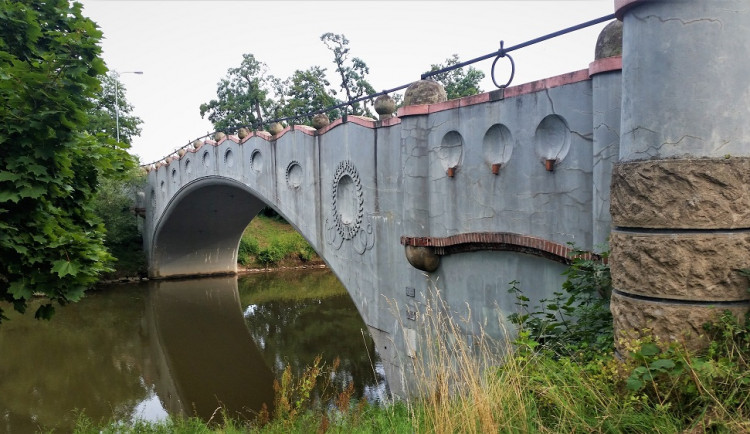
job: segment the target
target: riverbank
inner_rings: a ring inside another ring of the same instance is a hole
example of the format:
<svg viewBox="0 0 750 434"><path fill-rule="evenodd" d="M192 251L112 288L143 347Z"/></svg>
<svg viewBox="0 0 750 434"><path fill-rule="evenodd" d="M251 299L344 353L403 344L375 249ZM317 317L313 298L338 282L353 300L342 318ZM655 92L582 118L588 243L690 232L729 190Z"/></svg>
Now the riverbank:
<svg viewBox="0 0 750 434"><path fill-rule="evenodd" d="M270 217L260 213L253 219L245 230L240 241L238 251L238 265L247 269L263 269L283 267L297 267L323 264L323 262L309 243L289 224L277 216Z"/></svg>
<svg viewBox="0 0 750 434"><path fill-rule="evenodd" d="M313 269L326 268L326 264L304 238L289 224L278 217L270 217L259 213L251 222L245 230L240 241L238 252L238 274L276 271ZM133 244L130 251L119 250L115 253L119 256L118 260L111 265L115 270L104 274L102 279L98 284L103 286L116 284L135 283L148 280L146 276L145 256L138 245Z"/></svg>
<svg viewBox="0 0 750 434"><path fill-rule="evenodd" d="M289 380L290 389L276 388L276 409L272 415L260 413L254 421L246 422L231 419L218 423L220 408L214 420L172 419L157 423L137 422L130 427L114 423L102 427L82 418L76 433L308 433L312 432L363 433L453 433L457 432L512 433L518 432L701 433L709 432L750 433L750 371L750 329L725 316L710 332L715 339L707 352L692 353L674 344L655 351L652 341L635 342L629 358L622 361L611 352L589 358L580 354L566 356L532 349L523 332L515 344L516 352L501 361L483 347L476 357L467 357L473 346L458 342L452 349L444 348L417 361L417 375L426 375L424 362L437 355L444 364L431 366L430 377L419 377L424 383L415 393L415 400L382 406L349 400L346 391L339 391L330 402L315 404L304 389L317 380L309 376ZM319 382L328 373L320 372Z"/></svg>

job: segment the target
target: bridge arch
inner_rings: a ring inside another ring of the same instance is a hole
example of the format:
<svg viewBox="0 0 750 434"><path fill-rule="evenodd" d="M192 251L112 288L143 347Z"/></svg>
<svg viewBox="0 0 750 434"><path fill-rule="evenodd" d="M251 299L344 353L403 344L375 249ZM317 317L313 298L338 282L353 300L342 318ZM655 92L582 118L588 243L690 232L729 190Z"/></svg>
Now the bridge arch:
<svg viewBox="0 0 750 434"><path fill-rule="evenodd" d="M149 268L154 278L236 273L237 269L237 256L240 239L246 227L264 207L270 207L289 222L312 246L320 254L315 242L300 232L299 226L269 200L250 186L237 180L219 175L212 175L196 179L179 188L167 203L161 216L155 217L153 236L149 253Z"/></svg>

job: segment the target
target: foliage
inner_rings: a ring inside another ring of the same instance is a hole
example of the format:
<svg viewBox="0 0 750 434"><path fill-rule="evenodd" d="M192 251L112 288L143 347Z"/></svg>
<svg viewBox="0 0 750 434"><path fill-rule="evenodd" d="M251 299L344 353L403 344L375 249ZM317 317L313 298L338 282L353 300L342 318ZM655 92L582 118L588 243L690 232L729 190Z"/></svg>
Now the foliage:
<svg viewBox="0 0 750 434"><path fill-rule="evenodd" d="M0 12L3 18L0 35L0 118L3 124L0 130L0 282L0 299L11 303L17 311L23 312L34 293L43 293L52 302L63 304L80 299L85 289L95 283L110 257L103 245L103 228L92 208L100 177L131 167L133 163L124 146L111 140L104 142L82 132L88 125L87 113L100 87L99 76L107 70L99 55L101 33L92 21L82 16L81 5L63 0L43 2L26 2L0 0ZM49 302L36 309L36 318L49 318L55 310Z"/></svg>
<svg viewBox="0 0 750 434"><path fill-rule="evenodd" d="M279 244L275 244L260 250L257 256L257 260L261 265L265 266L277 264L279 262L285 257L284 252Z"/></svg>
<svg viewBox="0 0 750 434"><path fill-rule="evenodd" d="M735 418L747 420L750 410L750 331L749 313L740 321L727 310L715 323L706 324L704 328L710 343L706 351L697 353L676 342L666 345L649 337L626 343L629 353L625 368L630 373L624 381L629 392L668 409L685 424L693 424L698 415L708 415L710 424L721 426L732 423Z"/></svg>
<svg viewBox="0 0 750 434"><path fill-rule="evenodd" d="M238 262L244 266L249 266L254 262L263 267L275 266L285 261L295 261L309 262L318 258L317 254L310 244L290 225L274 212L272 217L267 215L272 211L269 207L267 212L262 212L253 219L246 229L240 241L238 253Z"/></svg>
<svg viewBox="0 0 750 434"><path fill-rule="evenodd" d="M201 117L207 116L217 130L235 130L242 126L248 126L262 123L264 118L270 115L273 109L273 101L269 98L275 78L267 73L267 66L255 58L253 54L244 54L240 67L228 69L226 78L221 79L217 86L217 98L201 105L200 110Z"/></svg>
<svg viewBox="0 0 750 434"><path fill-rule="evenodd" d="M113 138L117 137L118 115L119 117L119 135L122 142L130 145L133 137L140 135L141 131L140 126L143 122L139 117L132 115L133 106L126 100L126 90L117 73L111 72L102 77L102 86L96 93L92 101L94 105L88 111L89 122L86 131L95 136L101 134L105 137Z"/></svg>
<svg viewBox="0 0 750 434"><path fill-rule="evenodd" d="M300 116L294 123L312 125L312 116L301 116L301 115L321 110L339 103L328 89L330 83L327 79L325 73L326 69L314 65L306 70L296 70L291 77L284 81L276 93L283 96L283 106L275 116L280 117ZM330 118L340 117L339 110L334 110L328 113Z"/></svg>
<svg viewBox="0 0 750 434"><path fill-rule="evenodd" d="M440 73L430 77L443 85L447 94L448 100L477 94L482 92L479 84L485 76L484 73L478 70L473 67L469 67L467 71L463 68L459 68L449 71ZM454 54L442 64L432 64L429 73L461 63L458 54Z"/></svg>
<svg viewBox="0 0 750 434"><path fill-rule="evenodd" d="M246 234L243 234L238 249L238 263L244 266L247 266L251 264L251 257L257 255L259 251L259 244L257 240L251 237Z"/></svg>
<svg viewBox="0 0 750 434"><path fill-rule="evenodd" d="M539 300L542 305L529 309L530 299L519 289L517 281L513 281L509 290L516 298L516 304L521 310L509 316L510 321L524 330L520 337L534 342L539 345L539 349L549 350L558 355L570 355L578 353L579 357L588 358L597 357L603 352L612 352L614 342L611 313L609 307L611 292L611 277L607 262L608 252L604 252L598 257L588 258L584 252L578 249L572 249L572 265L563 273L567 278L563 285L563 291L555 291L552 298ZM526 347L530 346L527 340Z"/></svg>
<svg viewBox="0 0 750 434"><path fill-rule="evenodd" d="M138 218L134 213L135 198L140 187L144 182L144 175L142 171L134 168L118 176L102 177L95 200L95 212L102 221L106 230L105 245L115 260L111 265L115 271L106 273L103 277L111 279L135 276L145 276L147 272L145 255L142 244L142 238L138 228Z"/></svg>
<svg viewBox="0 0 750 434"><path fill-rule="evenodd" d="M322 35L321 40L333 54L337 72L341 80L340 87L346 97L347 102L359 98L363 96L375 93L375 91L371 84L367 81L366 77L369 72L369 68L363 60L357 57L349 58L350 54L349 41L343 34L336 34L328 32ZM361 115L374 117L371 111L364 104L354 103L350 105L353 115Z"/></svg>

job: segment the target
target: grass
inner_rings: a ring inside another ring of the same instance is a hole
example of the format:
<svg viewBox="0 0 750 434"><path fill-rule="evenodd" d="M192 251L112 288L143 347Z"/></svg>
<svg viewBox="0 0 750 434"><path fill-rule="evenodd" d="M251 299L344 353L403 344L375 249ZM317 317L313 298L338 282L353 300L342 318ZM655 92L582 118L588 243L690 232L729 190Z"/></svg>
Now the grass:
<svg viewBox="0 0 750 434"><path fill-rule="evenodd" d="M303 263L321 262L315 251L309 244L292 226L280 219L260 214L253 219L244 232L240 241L238 256L238 263L245 267L254 266L266 267L282 265L296 265Z"/></svg>

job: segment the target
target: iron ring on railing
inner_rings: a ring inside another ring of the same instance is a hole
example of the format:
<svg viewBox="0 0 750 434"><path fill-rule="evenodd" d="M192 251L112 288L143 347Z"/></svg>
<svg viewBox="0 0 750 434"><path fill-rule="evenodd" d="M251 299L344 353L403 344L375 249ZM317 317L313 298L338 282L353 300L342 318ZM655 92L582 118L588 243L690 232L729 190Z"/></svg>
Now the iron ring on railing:
<svg viewBox="0 0 750 434"><path fill-rule="evenodd" d="M505 42L501 41L499 53L493 62L491 69L491 78L494 85L498 88L503 89L508 87L511 83L514 77L515 71L515 64L513 58L508 54L506 52L503 46ZM506 57L510 60L511 70L510 76L507 82L503 85L498 84L495 78L495 68L497 63L500 58L506 58Z"/></svg>

